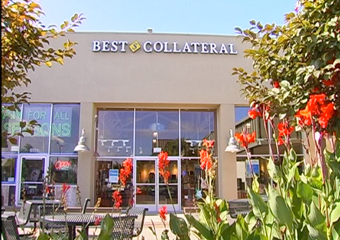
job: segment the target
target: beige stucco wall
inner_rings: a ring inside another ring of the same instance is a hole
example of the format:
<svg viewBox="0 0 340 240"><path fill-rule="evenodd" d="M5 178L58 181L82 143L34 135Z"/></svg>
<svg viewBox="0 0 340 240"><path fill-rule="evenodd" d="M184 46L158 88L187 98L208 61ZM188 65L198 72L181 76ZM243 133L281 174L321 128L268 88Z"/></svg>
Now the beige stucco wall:
<svg viewBox="0 0 340 240"><path fill-rule="evenodd" d="M32 83L27 90L32 93L31 102L76 103L81 103L80 128L86 128L87 143L92 150L94 146L94 115L98 106L152 107L163 108L171 107L176 108L213 108L217 110L217 132L219 164L218 177L218 196L228 199L237 198L236 187L236 181L237 175L235 154L225 153L224 150L228 143L229 129L234 129L234 105L248 105L241 95L236 77L231 75L233 67L251 68L251 62L243 57L243 51L246 46L242 43L242 39L234 36L224 36L173 34L160 34L150 33L140 34L118 33L70 33L67 37L78 43L75 47L77 54L71 59L67 59L63 66L56 64L51 68L43 66L30 75ZM146 53L141 50L133 53L127 48L127 52L92 52L92 44L94 40L102 41L125 40L131 43L136 40L141 43L148 41L177 42L181 44L188 42L213 42L217 44L234 44L234 48L238 51L238 55L231 55L180 53ZM85 153L79 153L78 181L83 198L88 197L94 199L95 158L92 151ZM61 42L57 39L52 46L60 46Z"/></svg>

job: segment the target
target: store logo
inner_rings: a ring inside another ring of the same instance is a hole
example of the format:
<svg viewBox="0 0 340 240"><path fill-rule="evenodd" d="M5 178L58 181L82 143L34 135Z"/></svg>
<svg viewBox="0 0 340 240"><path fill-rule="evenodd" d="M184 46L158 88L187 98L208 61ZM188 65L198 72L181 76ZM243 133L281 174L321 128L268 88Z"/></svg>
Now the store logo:
<svg viewBox="0 0 340 240"><path fill-rule="evenodd" d="M161 53L172 53L205 54L233 55L237 55L238 53L235 48L234 44L229 44L221 43L221 44L202 42L185 42L184 44L180 44L176 42L169 42L155 41L157 42L146 41L141 44L136 40L130 44L126 41L92 41L92 52L110 52L114 53L119 52L125 53L127 48L127 47L134 53L141 49L146 53L154 53L152 52Z"/></svg>
<svg viewBox="0 0 340 240"><path fill-rule="evenodd" d="M129 45L130 50L134 53L134 52L138 51L141 47L140 43L138 41L134 41L133 43Z"/></svg>

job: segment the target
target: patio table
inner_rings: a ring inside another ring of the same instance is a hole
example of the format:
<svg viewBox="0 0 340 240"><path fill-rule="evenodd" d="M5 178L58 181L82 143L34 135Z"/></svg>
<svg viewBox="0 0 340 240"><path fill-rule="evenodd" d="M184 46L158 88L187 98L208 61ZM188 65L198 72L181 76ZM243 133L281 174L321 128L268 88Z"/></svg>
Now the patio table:
<svg viewBox="0 0 340 240"><path fill-rule="evenodd" d="M90 226L94 226L96 223L97 218L102 219L104 218L106 214L94 214L72 213L66 213L68 214L60 215L50 215L42 216L41 218L46 222L50 222L58 224L61 224L66 223L68 227L68 232L69 240L74 240L76 236L76 227L79 226L85 227L86 234L88 235L88 227Z"/></svg>

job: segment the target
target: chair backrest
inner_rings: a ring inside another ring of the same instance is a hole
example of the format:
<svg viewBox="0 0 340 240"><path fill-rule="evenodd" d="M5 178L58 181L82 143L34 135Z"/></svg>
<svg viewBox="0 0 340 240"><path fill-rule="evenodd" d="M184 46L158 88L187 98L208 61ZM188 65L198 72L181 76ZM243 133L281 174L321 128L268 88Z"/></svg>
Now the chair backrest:
<svg viewBox="0 0 340 240"><path fill-rule="evenodd" d="M86 212L86 210L87 206L90 201L90 199L89 198L85 198L85 199L82 209L82 213L85 214Z"/></svg>
<svg viewBox="0 0 340 240"><path fill-rule="evenodd" d="M144 221L146 213L148 210L148 208L136 207L130 207L132 208L128 209L127 215L133 215L137 216L137 220L136 218L134 226L134 231L133 236L135 237L140 235L143 229Z"/></svg>
<svg viewBox="0 0 340 240"><path fill-rule="evenodd" d="M134 235L134 227L137 216L131 215L127 215L123 216L113 216L113 228L112 239L132 239L132 238Z"/></svg>
<svg viewBox="0 0 340 240"><path fill-rule="evenodd" d="M19 234L18 231L18 227L16 221L15 216L9 216L7 217L3 217L1 218L2 226L2 235L4 239L5 240L20 240Z"/></svg>
<svg viewBox="0 0 340 240"><path fill-rule="evenodd" d="M19 214L17 216L17 225L20 226L25 226L28 222L29 221L32 209L32 203L28 201L24 202L23 202L21 207L20 208Z"/></svg>

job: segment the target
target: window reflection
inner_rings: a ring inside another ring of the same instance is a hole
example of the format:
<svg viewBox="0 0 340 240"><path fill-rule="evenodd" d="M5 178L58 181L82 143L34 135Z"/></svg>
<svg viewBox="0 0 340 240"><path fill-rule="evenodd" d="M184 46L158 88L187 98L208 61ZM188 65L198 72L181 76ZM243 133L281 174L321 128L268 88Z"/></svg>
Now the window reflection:
<svg viewBox="0 0 340 240"><path fill-rule="evenodd" d="M98 110L98 122L97 124L98 130L97 153L101 156L131 156L133 152L133 136L134 114L133 110Z"/></svg>
<svg viewBox="0 0 340 240"><path fill-rule="evenodd" d="M177 111L146 110L136 110L136 155L145 156L156 156L159 152L164 151L168 152L168 156L178 156L179 152L179 141L178 143L179 135L179 112Z"/></svg>
<svg viewBox="0 0 340 240"><path fill-rule="evenodd" d="M20 125L21 115L21 111L17 109L15 110L10 109L5 106L2 106L1 110L2 116L2 132L6 132L5 131L11 135L13 135L16 133L21 131ZM9 141L6 141L2 143L2 152L18 152L19 149L17 144L13 144ZM14 138L18 140L18 136ZM19 107L21 108L21 104Z"/></svg>
<svg viewBox="0 0 340 240"><path fill-rule="evenodd" d="M182 142L181 147L182 145L181 154L183 156L199 156L199 151L201 150L202 146L203 139L215 140L215 136L214 132L215 126L215 113L211 111L212 112L206 111L208 112L200 111L181 111L181 132Z"/></svg>
<svg viewBox="0 0 340 240"><path fill-rule="evenodd" d="M14 183L15 181L15 168L16 158L8 157L2 157L2 161L1 170L2 174L1 175L2 182Z"/></svg>
<svg viewBox="0 0 340 240"><path fill-rule="evenodd" d="M79 137L79 124L80 108L79 104L54 104L53 108L52 121L52 129L51 148L51 153L56 153L60 154L65 153L73 153L75 145L78 141Z"/></svg>
<svg viewBox="0 0 340 240"><path fill-rule="evenodd" d="M48 153L48 145L50 129L51 111L51 104L31 104L33 105L24 104L23 113L23 120L28 121L28 122L34 120L41 125L34 128L34 135L29 134L24 132L24 136L21 140L20 152L25 153Z"/></svg>

